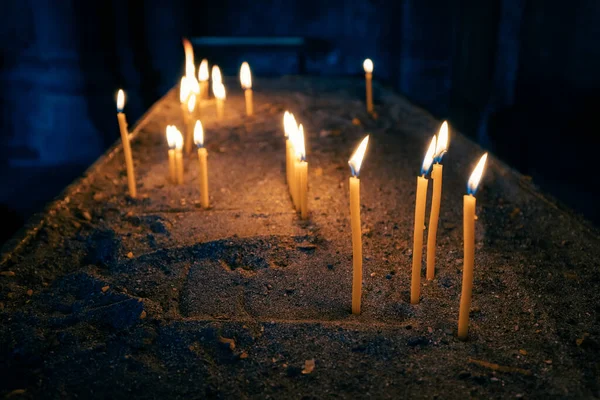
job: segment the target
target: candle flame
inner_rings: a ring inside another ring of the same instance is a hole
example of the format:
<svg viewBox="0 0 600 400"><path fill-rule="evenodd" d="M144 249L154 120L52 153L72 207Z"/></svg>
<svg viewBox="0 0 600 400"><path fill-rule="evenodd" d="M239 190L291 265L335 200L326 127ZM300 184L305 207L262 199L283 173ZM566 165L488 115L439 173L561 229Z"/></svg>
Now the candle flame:
<svg viewBox="0 0 600 400"><path fill-rule="evenodd" d="M240 73L240 77L241 85L243 89L251 89L252 87L251 73L249 65L247 62L243 62L241 66Z"/></svg>
<svg viewBox="0 0 600 400"><path fill-rule="evenodd" d="M226 97L226 91L224 85L220 82L213 82L213 93L216 98L220 100L224 100Z"/></svg>
<svg viewBox="0 0 600 400"><path fill-rule="evenodd" d="M193 47L191 43L187 38L183 38L182 41L184 49L186 62L186 77L190 77L195 75L195 71L194 56Z"/></svg>
<svg viewBox="0 0 600 400"><path fill-rule="evenodd" d="M188 86L189 90L191 93L195 93L197 96L200 92L200 88L199 83L195 76L192 75L192 76L187 77Z"/></svg>
<svg viewBox="0 0 600 400"><path fill-rule="evenodd" d="M362 163L367 147L369 139L369 135L367 135L362 141L353 154L348 162L349 166L350 166L352 175L356 177L359 175L360 170Z"/></svg>
<svg viewBox="0 0 600 400"><path fill-rule="evenodd" d="M222 81L222 77L220 69L217 65L214 65L212 68L212 74L211 72L213 84L218 82L219 83L223 82Z"/></svg>
<svg viewBox="0 0 600 400"><path fill-rule="evenodd" d="M175 141L175 148L177 151L181 151L183 147L184 141L184 139L182 133L174 126L173 127L173 133Z"/></svg>
<svg viewBox="0 0 600 400"><path fill-rule="evenodd" d="M204 135L203 128L202 124L200 120L197 120L195 124L194 130L194 134L193 139L194 137L194 143L199 147L203 147L204 143Z"/></svg>
<svg viewBox="0 0 600 400"><path fill-rule="evenodd" d="M440 163L444 155L447 151L448 147L449 133L448 125L447 121L444 121L441 126L437 138L437 142L435 152L435 162Z"/></svg>
<svg viewBox="0 0 600 400"><path fill-rule="evenodd" d="M119 89L117 96L117 110L118 112L122 112L124 108L125 100L125 95L123 90L121 89Z"/></svg>
<svg viewBox="0 0 600 400"><path fill-rule="evenodd" d="M305 160L305 139L303 126L304 125L300 124L295 131L293 147L294 147L295 154L298 160L303 161Z"/></svg>
<svg viewBox="0 0 600 400"><path fill-rule="evenodd" d="M166 135L168 147L171 149L174 149L176 145L176 135L174 131L173 130L175 127L169 124L166 128Z"/></svg>
<svg viewBox="0 0 600 400"><path fill-rule="evenodd" d="M191 113L194 111L196 103L196 96L195 94L191 94L188 99L187 106L188 112Z"/></svg>
<svg viewBox="0 0 600 400"><path fill-rule="evenodd" d="M180 86L180 101L182 104L187 102L187 100L190 94L190 89L187 77L185 76L184 75L181 79Z"/></svg>
<svg viewBox="0 0 600 400"><path fill-rule="evenodd" d="M372 60L367 58L367 59L364 60L363 65L364 71L367 73L372 73L374 68L374 64L373 64Z"/></svg>
<svg viewBox="0 0 600 400"><path fill-rule="evenodd" d="M294 133L298 128L295 118L291 112L290 114L287 110L284 115L284 132L286 137L290 140L291 140ZM292 140L292 146L294 144Z"/></svg>
<svg viewBox="0 0 600 400"><path fill-rule="evenodd" d="M474 195L476 192L480 181L483 174L487 159L488 153L485 153L480 159L478 163L472 173L468 181L467 190L468 194Z"/></svg>
<svg viewBox="0 0 600 400"><path fill-rule="evenodd" d="M421 175L426 175L428 172L433 162L436 148L436 136L434 135L425 156L423 162L421 170Z"/></svg>
<svg viewBox="0 0 600 400"><path fill-rule="evenodd" d="M200 64L198 72L198 80L201 81L207 81L209 78L208 66L208 62L207 59L203 59Z"/></svg>

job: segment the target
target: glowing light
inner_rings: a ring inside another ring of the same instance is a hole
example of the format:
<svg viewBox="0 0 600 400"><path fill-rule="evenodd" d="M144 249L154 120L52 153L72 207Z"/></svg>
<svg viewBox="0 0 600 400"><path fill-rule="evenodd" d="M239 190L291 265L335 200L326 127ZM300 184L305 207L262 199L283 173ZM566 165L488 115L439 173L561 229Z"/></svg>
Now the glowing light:
<svg viewBox="0 0 600 400"><path fill-rule="evenodd" d="M212 68L212 74L211 72L213 85L215 84L213 83L221 83L222 81L222 77L220 69L217 65L214 65Z"/></svg>
<svg viewBox="0 0 600 400"><path fill-rule="evenodd" d="M294 133L298 128L296 121L292 113L289 113L287 110L284 116L284 130L285 136L291 140ZM292 144L293 146L293 142L292 140Z"/></svg>
<svg viewBox="0 0 600 400"><path fill-rule="evenodd" d="M193 47L191 43L186 37L182 39L185 55L186 63L185 68L186 66L186 76L191 77L195 75L195 71L194 56Z"/></svg>
<svg viewBox="0 0 600 400"><path fill-rule="evenodd" d="M467 190L468 194L474 195L476 192L485 168L488 153L485 153L480 159L478 163L472 173L468 181Z"/></svg>
<svg viewBox="0 0 600 400"><path fill-rule="evenodd" d="M432 164L434 159L434 156L436 148L436 136L434 135L424 158L421 170L421 175L426 175L431 167Z"/></svg>
<svg viewBox="0 0 600 400"><path fill-rule="evenodd" d="M175 127L169 124L166 128L166 135L168 147L171 149L174 149L176 145L176 135L174 131Z"/></svg>
<svg viewBox="0 0 600 400"><path fill-rule="evenodd" d="M240 77L241 85L243 89L251 89L252 87L251 73L249 65L247 62L243 62L241 66L240 73Z"/></svg>
<svg viewBox="0 0 600 400"><path fill-rule="evenodd" d="M363 63L363 67L365 72L368 73L372 73L374 68L374 67L373 63L371 59L365 59Z"/></svg>
<svg viewBox="0 0 600 400"><path fill-rule="evenodd" d="M294 148L295 154L298 160L305 160L305 139L303 125L301 124L297 127L294 137Z"/></svg>
<svg viewBox="0 0 600 400"><path fill-rule="evenodd" d="M119 89L117 96L117 110L118 112L122 112L124 108L125 100L125 95L123 90L121 89Z"/></svg>
<svg viewBox="0 0 600 400"><path fill-rule="evenodd" d="M358 177L362 163L367 147L369 139L369 135L367 135L362 141L348 162L351 169L352 175Z"/></svg>
<svg viewBox="0 0 600 400"><path fill-rule="evenodd" d="M226 92L225 88L223 84L219 82L213 82L213 93L216 98L220 100L224 100L226 97Z"/></svg>
<svg viewBox="0 0 600 400"><path fill-rule="evenodd" d="M189 76L191 77L187 77L187 81L189 89L190 92L198 95L200 91L200 88L199 83L195 76Z"/></svg>
<svg viewBox="0 0 600 400"><path fill-rule="evenodd" d="M194 130L194 134L193 139L194 137L194 143L199 147L203 147L204 143L204 135L203 128L202 124L200 120L197 120L195 124Z"/></svg>
<svg viewBox="0 0 600 400"><path fill-rule="evenodd" d="M186 103L188 98L190 94L190 88L189 86L187 76L186 78L185 76L181 78L180 87L180 102L182 103Z"/></svg>
<svg viewBox="0 0 600 400"><path fill-rule="evenodd" d="M203 59L200 64L198 72L198 80L201 81L207 81L209 78L208 63L207 59Z"/></svg>
<svg viewBox="0 0 600 400"><path fill-rule="evenodd" d="M440 163L444 155L447 151L448 147L449 135L449 131L447 121L444 121L439 130L437 137L437 141L435 153L435 162Z"/></svg>
<svg viewBox="0 0 600 400"><path fill-rule="evenodd" d="M195 94L191 94L188 99L187 104L188 112L191 113L194 111L196 103L196 96Z"/></svg>

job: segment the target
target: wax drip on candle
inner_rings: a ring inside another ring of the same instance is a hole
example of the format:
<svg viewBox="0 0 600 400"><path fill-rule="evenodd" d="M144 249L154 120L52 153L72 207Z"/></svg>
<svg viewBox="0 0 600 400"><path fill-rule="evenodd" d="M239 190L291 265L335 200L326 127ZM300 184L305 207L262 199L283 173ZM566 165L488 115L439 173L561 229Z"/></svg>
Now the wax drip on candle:
<svg viewBox="0 0 600 400"><path fill-rule="evenodd" d="M433 163L435 151L436 149L436 136L434 135L424 158L421 170L421 175L424 176L428 173Z"/></svg>
<svg viewBox="0 0 600 400"><path fill-rule="evenodd" d="M125 101L125 95L123 90L121 89L119 89L117 96L117 112L119 113L123 112Z"/></svg>
<svg viewBox="0 0 600 400"><path fill-rule="evenodd" d="M467 188L467 193L474 196L478 188L479 183L483 174L487 159L488 153L485 153L480 159L478 163L472 173L468 181Z"/></svg>
<svg viewBox="0 0 600 400"><path fill-rule="evenodd" d="M241 85L243 89L250 89L252 88L252 84L251 73L249 65L247 62L243 62L240 69L240 77Z"/></svg>
<svg viewBox="0 0 600 400"><path fill-rule="evenodd" d="M196 147L200 148L204 147L204 135L203 128L202 124L200 120L197 120L195 124L194 131L194 143L198 146Z"/></svg>
<svg viewBox="0 0 600 400"><path fill-rule="evenodd" d="M203 59L200 64L198 71L198 80L202 82L209 80L208 63L207 59Z"/></svg>
<svg viewBox="0 0 600 400"><path fill-rule="evenodd" d="M365 154L369 139L369 135L367 135L362 141L348 162L350 167L352 176L358 177L362 163L364 155Z"/></svg>
<svg viewBox="0 0 600 400"><path fill-rule="evenodd" d="M446 153L448 149L449 133L447 120L442 123L442 124L438 133L434 161L436 163L441 163L443 157Z"/></svg>

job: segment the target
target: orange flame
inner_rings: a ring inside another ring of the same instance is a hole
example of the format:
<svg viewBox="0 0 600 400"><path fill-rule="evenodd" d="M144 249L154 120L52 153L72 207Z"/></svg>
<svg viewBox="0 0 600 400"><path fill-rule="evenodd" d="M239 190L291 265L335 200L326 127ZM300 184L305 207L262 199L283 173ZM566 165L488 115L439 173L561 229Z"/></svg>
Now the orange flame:
<svg viewBox="0 0 600 400"><path fill-rule="evenodd" d="M440 128L439 132L438 132L436 148L435 153L435 161L440 162L443 156L447 151L448 148L449 134L448 124L447 121L444 121Z"/></svg>
<svg viewBox="0 0 600 400"><path fill-rule="evenodd" d="M204 143L204 133L202 124L200 120L197 120L195 124L193 138L194 136L194 143L199 147L203 147Z"/></svg>
<svg viewBox="0 0 600 400"><path fill-rule="evenodd" d="M194 56L193 47L191 43L187 38L183 38L182 41L184 49L185 55L186 65L186 77L190 77L195 75L195 71Z"/></svg>

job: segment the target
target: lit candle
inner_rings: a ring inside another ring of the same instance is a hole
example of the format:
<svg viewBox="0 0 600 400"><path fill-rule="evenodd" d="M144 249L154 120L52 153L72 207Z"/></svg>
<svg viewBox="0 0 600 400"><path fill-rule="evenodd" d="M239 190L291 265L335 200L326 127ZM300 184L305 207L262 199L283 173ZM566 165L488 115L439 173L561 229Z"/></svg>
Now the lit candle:
<svg viewBox="0 0 600 400"><path fill-rule="evenodd" d="M174 126L168 125L166 129L166 133L167 143L169 148L168 152L169 170L169 176L172 183L177 183L177 170L175 156L176 136L174 130Z"/></svg>
<svg viewBox="0 0 600 400"><path fill-rule="evenodd" d="M207 153L206 147L205 149L204 144L204 137L203 128L201 123L198 119L195 124L194 133L194 141L198 148L198 154L200 167L199 168L200 186L200 190L201 204L203 208L209 208L208 180Z"/></svg>
<svg viewBox="0 0 600 400"><path fill-rule="evenodd" d="M352 314L360 314L361 307L362 285L363 274L362 267L362 244L361 229L360 206L360 185L359 174L366 149L368 144L369 136L366 136L362 141L348 162L350 167L352 176L349 179L350 201L351 226L352 232L353 262L352 299Z"/></svg>
<svg viewBox="0 0 600 400"><path fill-rule="evenodd" d="M180 82L180 91L179 96L181 112L182 118L185 126L187 126L187 118L188 114L187 109L187 103L190 96L192 94L189 81L187 77L183 76Z"/></svg>
<svg viewBox="0 0 600 400"><path fill-rule="evenodd" d="M185 120L186 126L185 151L187 154L191 153L194 128L194 114L196 106L196 95L192 93L189 97L187 103L187 112Z"/></svg>
<svg viewBox="0 0 600 400"><path fill-rule="evenodd" d="M253 97L252 86L251 73L249 65L246 61L241 64L240 75L241 85L244 90L245 94L245 98L246 110L247 116L253 116Z"/></svg>
<svg viewBox="0 0 600 400"><path fill-rule="evenodd" d="M217 116L219 120L222 120L224 115L224 102L226 97L226 93L224 85L220 82L213 81L213 93L216 99Z"/></svg>
<svg viewBox="0 0 600 400"><path fill-rule="evenodd" d="M291 143L290 148L290 165L291 169L290 174L290 182L289 187L293 205L296 210L300 209L298 190L298 183L297 179L298 177L296 172L297 168L297 156L296 149L299 147L297 142L299 134L299 127L296 123L295 119L290 119L290 125L293 123L293 126L290 126L289 137L290 143Z"/></svg>
<svg viewBox="0 0 600 400"><path fill-rule="evenodd" d="M288 189L291 195L292 191L291 186L293 179L292 175L293 167L293 160L294 154L292 137L292 133L297 129L297 125L294 116L290 113L287 110L284 114L284 132L286 139L286 181L288 185Z"/></svg>
<svg viewBox="0 0 600 400"><path fill-rule="evenodd" d="M133 163L132 154L129 138L129 133L127 127L126 115L123 112L125 100L125 96L123 90L119 89L117 97L117 116L121 135L127 173L129 193L132 198L137 197L137 191L135 181L134 167Z"/></svg>
<svg viewBox="0 0 600 400"><path fill-rule="evenodd" d="M366 81L366 95L367 111L372 113L373 109L372 86L372 74L374 66L372 60L368 59L365 59L363 65L365 73Z"/></svg>
<svg viewBox="0 0 600 400"><path fill-rule="evenodd" d="M414 234L412 267L411 290L411 303L416 305L419 301L420 291L421 268L423 245L423 235L425 214L428 180L426 176L432 164L436 147L436 136L433 137L424 159L421 170L421 175L417 179L417 185L415 210Z"/></svg>
<svg viewBox="0 0 600 400"><path fill-rule="evenodd" d="M430 214L427 244L427 267L426 278L430 280L434 279L435 271L435 265L436 247L438 223L440 210L442 186L443 166L441 163L442 159L448 148L448 123L444 121L438 133L433 167L431 175L433 182L433 191L431 209Z"/></svg>
<svg viewBox="0 0 600 400"><path fill-rule="evenodd" d="M177 183L182 185L183 181L183 170L184 172L183 163L183 158L182 153L184 141L183 136L179 130L175 127L173 127L175 139L175 155L177 178Z"/></svg>
<svg viewBox="0 0 600 400"><path fill-rule="evenodd" d="M200 93L201 99L208 99L209 95L208 90L209 89L208 82L209 76L208 67L208 63L207 59L203 59L200 64L198 72L198 79L200 87Z"/></svg>
<svg viewBox="0 0 600 400"><path fill-rule="evenodd" d="M295 167L298 203L298 210L300 211L302 220L308 217L308 197L307 191L308 187L307 182L307 175L308 165L305 159L305 139L303 126L301 123L298 127L298 132L296 136L295 154L296 156Z"/></svg>
<svg viewBox="0 0 600 400"><path fill-rule="evenodd" d="M471 303L473 279L474 257L475 231L475 218L476 200L475 195L486 164L487 156L486 152L480 159L477 165L470 176L467 187L467 195L464 196L463 213L464 253L464 260L462 286L459 315L458 330L458 337L462 340L466 340L468 335L469 321L469 315Z"/></svg>
<svg viewBox="0 0 600 400"><path fill-rule="evenodd" d="M195 75L195 69L194 56L193 47L191 43L186 37L182 39L185 54L186 66L185 64L186 74L187 77L191 77Z"/></svg>

